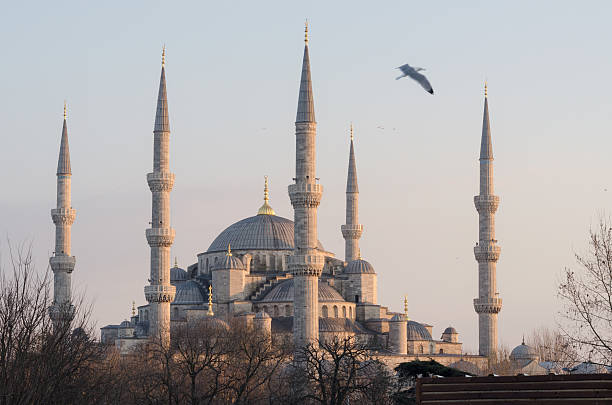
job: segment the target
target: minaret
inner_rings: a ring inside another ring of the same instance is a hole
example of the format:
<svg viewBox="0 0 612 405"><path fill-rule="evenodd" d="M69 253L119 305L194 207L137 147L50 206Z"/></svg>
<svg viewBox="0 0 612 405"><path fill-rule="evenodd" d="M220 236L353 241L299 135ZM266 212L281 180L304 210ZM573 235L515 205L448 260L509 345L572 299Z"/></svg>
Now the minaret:
<svg viewBox="0 0 612 405"><path fill-rule="evenodd" d="M150 264L150 285L145 286L144 290L146 298L150 305L149 337L154 338L159 338L164 344L170 341L170 304L173 300L175 295L175 287L170 284L170 248L174 240L175 232L170 226L170 192L173 186L175 178L174 174L169 171L169 141L170 135L166 89L165 68L165 47L162 54L162 65L154 129L153 173L147 173L147 181L152 193L152 215L151 228L146 230L146 238L151 249Z"/></svg>
<svg viewBox="0 0 612 405"><path fill-rule="evenodd" d="M358 202L359 194L354 148L353 127L351 122L350 131L350 147L346 195L346 224L341 226L342 234L345 240L345 261L348 263L359 258L359 240L363 232L363 226L358 223Z"/></svg>
<svg viewBox="0 0 612 405"><path fill-rule="evenodd" d="M50 257L50 265L54 275L54 295L53 304L50 308L50 316L55 325L71 320L74 313L74 308L71 302L71 274L75 266L75 257L71 255L71 227L75 219L76 212L71 205L71 169L67 128L67 111L66 104L64 104L64 116L57 171L57 208L51 210L51 215L56 228L54 256Z"/></svg>
<svg viewBox="0 0 612 405"><path fill-rule="evenodd" d="M295 246L294 254L288 260L289 268L294 278L294 321L293 325L294 341L296 348L315 342L319 337L318 296L318 280L324 265L324 258L317 249L318 242L317 231L317 208L320 203L323 187L317 183L315 168L315 147L316 127L308 47L308 28L306 24L305 33L305 44L296 122L296 175L294 184L289 185L288 189L291 202L294 209L294 218L295 230L294 234Z"/></svg>
<svg viewBox="0 0 612 405"><path fill-rule="evenodd" d="M474 249L475 257L478 263L478 271L479 285L478 298L474 299L474 307L479 319L479 355L490 356L495 354L497 350L497 316L502 306L502 301L497 292L496 283L496 264L499 258L501 249L497 244L495 237L495 213L499 204L499 197L494 195L493 176L493 157L488 107L487 88L485 83L485 95L483 124L480 157L480 194L474 197L474 202L479 215L479 240Z"/></svg>

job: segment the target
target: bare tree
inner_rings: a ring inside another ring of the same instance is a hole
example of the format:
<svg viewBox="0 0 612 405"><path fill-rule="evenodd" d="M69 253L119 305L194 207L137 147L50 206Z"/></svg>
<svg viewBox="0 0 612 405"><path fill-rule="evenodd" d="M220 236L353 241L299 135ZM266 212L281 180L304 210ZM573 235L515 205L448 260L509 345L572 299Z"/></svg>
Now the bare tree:
<svg viewBox="0 0 612 405"><path fill-rule="evenodd" d="M9 244L11 272L3 268L0 275L0 404L63 403L61 404L82 403L98 361L103 357L103 353L92 337L92 330L88 323L89 311L80 301L72 308L64 308L65 313L59 314L62 321L54 325L49 317L49 308L52 304L49 272L37 273L33 267L31 249L20 246L14 254Z"/></svg>
<svg viewBox="0 0 612 405"><path fill-rule="evenodd" d="M598 226L589 232L589 248L587 253L583 255L575 254L578 269L565 268L562 282L558 285L558 294L565 304L565 308L561 314L566 321L562 328L564 336L570 341L582 359L603 365L612 365L612 225L609 219L601 216Z"/></svg>
<svg viewBox="0 0 612 405"><path fill-rule="evenodd" d="M349 402L354 403L376 403L383 404L390 401L388 389L380 389L381 385L387 387L390 383L381 372L386 367L372 356L371 348L366 344L360 343L353 337L336 338L320 341L316 344L309 344L298 352L298 362L296 366L296 374L303 373L304 390L302 396L302 401L309 401L322 404L341 405Z"/></svg>
<svg viewBox="0 0 612 405"><path fill-rule="evenodd" d="M561 368L568 367L574 364L577 360L578 356L571 342L561 331L544 328L534 329L527 339L527 344L535 349L541 362L551 362L556 364Z"/></svg>

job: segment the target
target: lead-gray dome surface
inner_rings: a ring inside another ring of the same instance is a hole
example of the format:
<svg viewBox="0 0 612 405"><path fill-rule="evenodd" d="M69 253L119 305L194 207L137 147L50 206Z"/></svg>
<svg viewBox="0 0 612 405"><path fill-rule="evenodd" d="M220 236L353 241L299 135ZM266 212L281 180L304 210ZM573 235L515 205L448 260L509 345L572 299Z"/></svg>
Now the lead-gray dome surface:
<svg viewBox="0 0 612 405"><path fill-rule="evenodd" d="M180 284L176 288L176 294L174 299L173 304L189 304L191 305L202 304L205 302L204 295L202 289L198 283L192 280L189 280L185 282Z"/></svg>
<svg viewBox="0 0 612 405"><path fill-rule="evenodd" d="M207 252L213 252L226 251L229 244L233 250L294 250L294 224L291 220L275 215L257 215L246 218L231 225L219 234L210 245ZM325 250L319 241L317 249Z"/></svg>
<svg viewBox="0 0 612 405"><path fill-rule="evenodd" d="M526 345L523 343L520 345L515 347L510 354L510 358L513 360L530 360L535 359L538 357L535 349L530 346Z"/></svg>
<svg viewBox="0 0 612 405"><path fill-rule="evenodd" d="M345 269L345 273L350 274L375 274L373 266L368 262L360 258L350 262Z"/></svg>
<svg viewBox="0 0 612 405"><path fill-rule="evenodd" d="M294 298L294 279L288 279L278 284L268 293L264 297L260 302L293 302ZM344 300L340 294L325 281L319 280L318 297L319 302L343 302Z"/></svg>
<svg viewBox="0 0 612 405"><path fill-rule="evenodd" d="M432 340L431 335L424 325L415 321L407 321L407 340Z"/></svg>

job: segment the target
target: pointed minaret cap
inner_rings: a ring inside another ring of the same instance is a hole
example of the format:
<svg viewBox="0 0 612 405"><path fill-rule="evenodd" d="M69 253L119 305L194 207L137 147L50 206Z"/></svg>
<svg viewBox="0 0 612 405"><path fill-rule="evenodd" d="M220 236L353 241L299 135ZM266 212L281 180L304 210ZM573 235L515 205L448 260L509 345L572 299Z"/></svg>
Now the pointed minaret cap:
<svg viewBox="0 0 612 405"><path fill-rule="evenodd" d="M482 136L481 143L480 160L493 160L493 156L490 125L489 120L488 102L487 85L485 81L485 93L484 110L483 119Z"/></svg>
<svg viewBox="0 0 612 405"><path fill-rule="evenodd" d="M170 130L169 124L168 109L166 86L165 69L165 45L162 52L162 64L160 82L159 86L158 97L155 121L154 132L169 132Z"/></svg>
<svg viewBox="0 0 612 405"><path fill-rule="evenodd" d="M350 131L350 147L349 162L346 193L357 193L359 192L356 167L354 148L353 126L351 122Z"/></svg>
<svg viewBox="0 0 612 405"><path fill-rule="evenodd" d="M71 175L71 169L69 147L68 141L67 126L67 106L64 101L64 115L62 132L58 163L57 170L57 175Z"/></svg>
<svg viewBox="0 0 612 405"><path fill-rule="evenodd" d="M260 207L258 211L258 215L275 215L275 211L273 209L269 204L269 197L268 180L268 176L264 176L265 180L264 189L264 204Z"/></svg>
<svg viewBox="0 0 612 405"><path fill-rule="evenodd" d="M315 122L315 118L314 105L309 58L308 43L308 26L306 22L305 37L305 43L302 69L297 111L296 122Z"/></svg>

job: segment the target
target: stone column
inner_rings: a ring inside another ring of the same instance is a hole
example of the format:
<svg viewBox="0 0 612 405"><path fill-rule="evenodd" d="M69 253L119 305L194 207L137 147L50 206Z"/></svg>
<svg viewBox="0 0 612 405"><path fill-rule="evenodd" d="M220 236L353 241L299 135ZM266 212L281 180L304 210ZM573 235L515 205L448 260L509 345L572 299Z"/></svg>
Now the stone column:
<svg viewBox="0 0 612 405"><path fill-rule="evenodd" d="M479 319L479 354L485 356L493 356L497 350L497 316L502 306L502 301L497 292L496 281L496 264L499 258L501 249L497 244L495 237L495 213L499 204L499 197L494 195L493 176L493 157L488 108L487 88L485 84L485 100L480 159L480 194L474 197L475 206L479 214L479 240L474 249L475 257L478 263L478 271L479 285L478 298L474 299L474 307Z"/></svg>
<svg viewBox="0 0 612 405"><path fill-rule="evenodd" d="M154 141L153 172L147 174L147 181L152 194L152 215L151 228L146 230L146 238L151 249L150 272L150 285L146 286L144 290L146 299L150 304L149 329L149 337L160 340L164 343L168 343L170 338L170 304L174 299L176 289L170 282L170 248L174 240L175 232L170 226L170 192L173 186L175 177L169 170L169 139L170 135L165 76L165 49L162 58L162 66L154 130Z"/></svg>
<svg viewBox="0 0 612 405"><path fill-rule="evenodd" d="M76 210L72 209L71 202L71 168L68 139L66 105L64 105L64 116L61 141L57 171L57 207L51 210L51 216L56 228L55 237L55 249L54 254L50 259L50 266L54 274L54 296L53 303L49 310L50 317L56 326L63 322L69 322L74 314L74 308L71 301L71 274L74 270L76 259L71 254L71 228L76 216Z"/></svg>

